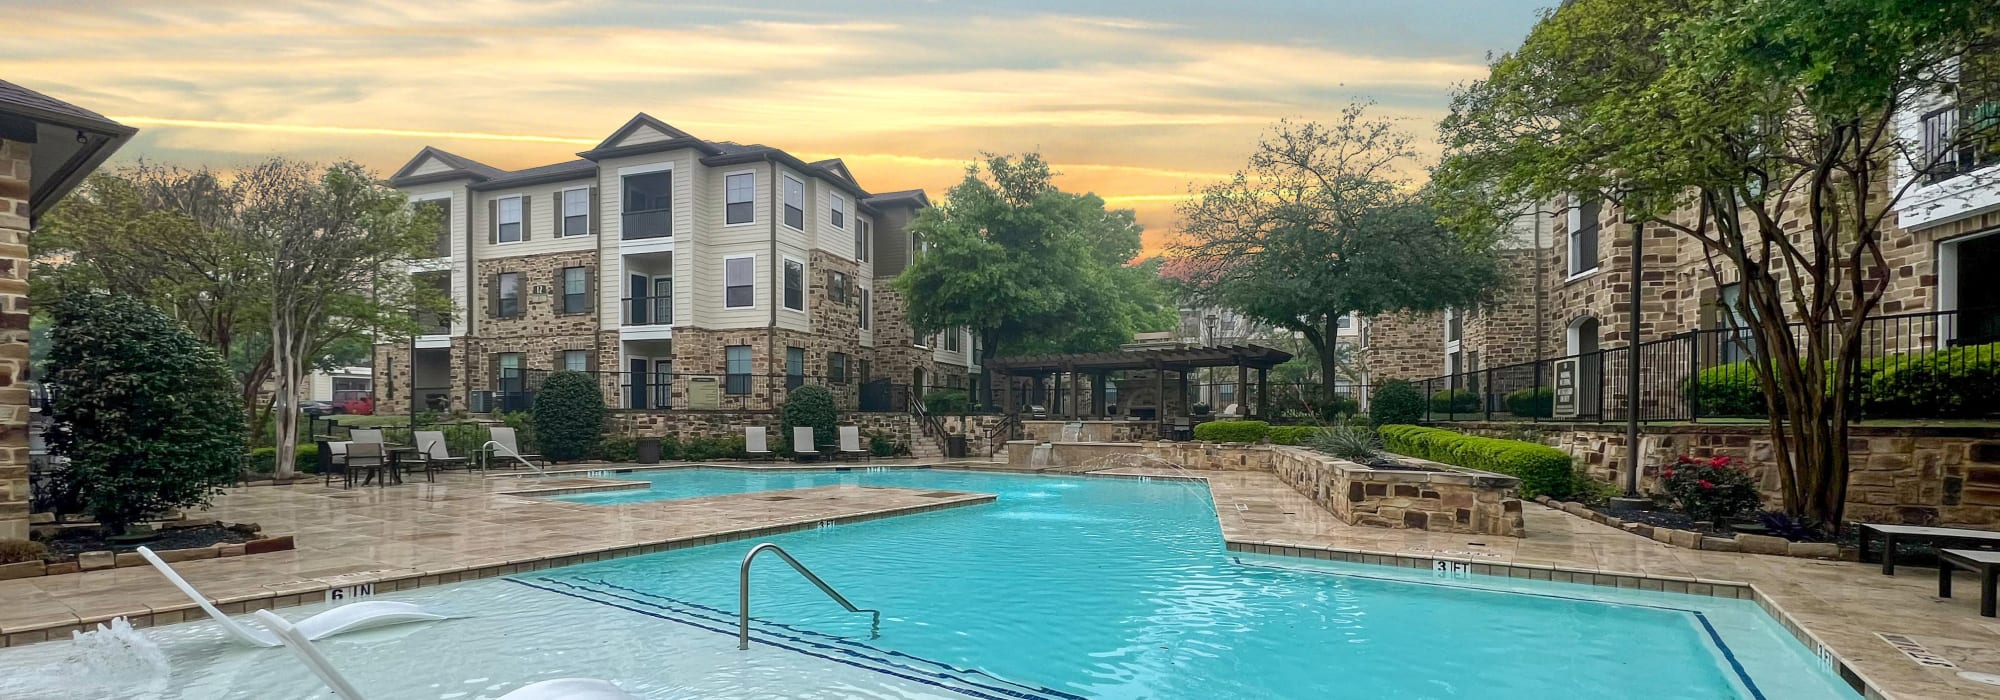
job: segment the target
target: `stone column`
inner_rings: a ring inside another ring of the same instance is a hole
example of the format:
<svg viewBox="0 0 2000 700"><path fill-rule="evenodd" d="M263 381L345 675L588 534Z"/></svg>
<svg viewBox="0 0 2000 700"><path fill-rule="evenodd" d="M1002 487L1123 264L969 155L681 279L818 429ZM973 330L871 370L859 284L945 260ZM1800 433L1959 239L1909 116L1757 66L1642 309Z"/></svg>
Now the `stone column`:
<svg viewBox="0 0 2000 700"><path fill-rule="evenodd" d="M21 380L27 367L29 354L28 242L30 207L30 143L0 140L0 539L27 539L29 532L30 495L28 491L28 470L29 392Z"/></svg>

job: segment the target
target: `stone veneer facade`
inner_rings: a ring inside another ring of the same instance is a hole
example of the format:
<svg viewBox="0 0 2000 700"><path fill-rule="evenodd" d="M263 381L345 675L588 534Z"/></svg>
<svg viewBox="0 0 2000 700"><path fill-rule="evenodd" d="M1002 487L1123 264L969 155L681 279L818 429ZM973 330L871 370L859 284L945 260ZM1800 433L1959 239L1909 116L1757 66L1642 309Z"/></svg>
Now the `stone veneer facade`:
<svg viewBox="0 0 2000 700"><path fill-rule="evenodd" d="M30 416L28 390L22 383L29 356L28 240L30 221L30 144L0 139L0 539L23 539L28 536L30 506L28 436Z"/></svg>
<svg viewBox="0 0 2000 700"><path fill-rule="evenodd" d="M1851 469L1845 518L1855 521L1933 525L2000 530L2000 428L1897 428L1854 426L1850 446ZM1768 508L1781 503L1780 482L1767 429L1751 425L1646 425L1640 437L1641 463L1640 487L1642 492L1659 492L1660 468L1684 454L1705 457L1723 454L1746 464L1755 476ZM1466 433L1518 439L1527 431L1574 456L1579 467L1596 479L1623 486L1626 443L1623 425L1574 424L1465 423L1448 426Z"/></svg>

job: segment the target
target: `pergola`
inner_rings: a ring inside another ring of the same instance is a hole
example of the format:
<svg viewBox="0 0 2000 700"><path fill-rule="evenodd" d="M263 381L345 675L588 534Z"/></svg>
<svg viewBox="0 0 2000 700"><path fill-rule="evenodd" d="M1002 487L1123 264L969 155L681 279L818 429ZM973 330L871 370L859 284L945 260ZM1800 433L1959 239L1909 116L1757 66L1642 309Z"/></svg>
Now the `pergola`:
<svg viewBox="0 0 2000 700"><path fill-rule="evenodd" d="M1165 374L1170 371L1177 373L1180 395L1187 395L1187 376L1193 369L1235 366L1238 371L1238 386L1249 386L1249 370L1256 369L1256 389L1252 415L1264 416L1267 373L1269 369L1292 358L1291 353L1256 345L1140 349L1092 353L1038 355L989 359L983 365L989 371L1012 377L1041 377L1054 374L1053 396L1062 397L1065 374L1069 377L1071 401L1055 401L1059 408L1066 403L1063 417L1074 419L1107 416L1104 389L1109 373L1123 370L1154 370L1154 386L1158 404L1155 420L1163 424L1167 420ZM1014 382L1008 380L1005 384L1004 407L1009 414L1017 411ZM1082 409L1086 404L1081 376L1091 376L1088 411Z"/></svg>

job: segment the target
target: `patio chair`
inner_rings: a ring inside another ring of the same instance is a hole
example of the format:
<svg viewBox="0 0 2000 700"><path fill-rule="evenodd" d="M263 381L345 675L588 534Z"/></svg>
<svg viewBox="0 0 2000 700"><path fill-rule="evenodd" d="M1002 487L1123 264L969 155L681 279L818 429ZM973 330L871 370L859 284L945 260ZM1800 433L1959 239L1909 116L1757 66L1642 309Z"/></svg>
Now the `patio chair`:
<svg viewBox="0 0 2000 700"><path fill-rule="evenodd" d="M810 455L817 456L818 451L812 426L794 426L791 446L793 454L798 458L803 458Z"/></svg>
<svg viewBox="0 0 2000 700"><path fill-rule="evenodd" d="M517 461L530 466L534 463L539 463L545 466L550 463L540 454L525 454L520 452L515 428L497 426L489 428L490 440L486 446L491 452L506 460Z"/></svg>
<svg viewBox="0 0 2000 700"><path fill-rule="evenodd" d="M335 670L328 659L319 651L309 635L269 610L258 610L256 615L260 622L273 630L277 639L341 700L365 700L355 687ZM637 696L626 693L613 684L605 681L579 678L562 678L533 683L500 696L500 700L638 700Z"/></svg>
<svg viewBox="0 0 2000 700"><path fill-rule="evenodd" d="M296 624L287 626L306 639L316 640L350 631L409 622L442 620L447 618L414 604L388 601L364 601L346 604L314 615ZM138 547L137 552L187 597L193 601L231 636L244 643L261 647L274 647L282 645L279 637L267 631L244 626L222 613L173 569L147 547Z"/></svg>
<svg viewBox="0 0 2000 700"><path fill-rule="evenodd" d="M321 441L320 467L323 478L323 486L329 485L333 476L337 474L348 480L348 485L351 485L351 479L348 475L347 458L347 448L350 443L346 441Z"/></svg>
<svg viewBox="0 0 2000 700"><path fill-rule="evenodd" d="M434 481L434 473L455 465L462 468L469 466L469 460L465 457L450 456L448 443L442 431L414 431L413 436L417 446L418 454L424 465L428 479Z"/></svg>
<svg viewBox="0 0 2000 700"><path fill-rule="evenodd" d="M768 448L767 429L762 426L746 426L745 431L745 453L752 457L769 456L774 453Z"/></svg>
<svg viewBox="0 0 2000 700"><path fill-rule="evenodd" d="M839 454L849 456L866 456L870 454L869 450L865 449L861 446L858 426L838 426L839 444Z"/></svg>
<svg viewBox="0 0 2000 700"><path fill-rule="evenodd" d="M385 444L384 433L381 429L354 429L350 431L350 437L352 441L377 444Z"/></svg>
<svg viewBox="0 0 2000 700"><path fill-rule="evenodd" d="M1176 417L1172 419L1170 435L1171 439L1176 440L1186 440L1192 438L1192 431L1190 420L1185 417Z"/></svg>
<svg viewBox="0 0 2000 700"><path fill-rule="evenodd" d="M357 471L362 471L365 475L364 481L373 480L379 486L385 486L388 477L386 457L382 443L352 442L347 445L347 466L345 477L346 487L352 487Z"/></svg>

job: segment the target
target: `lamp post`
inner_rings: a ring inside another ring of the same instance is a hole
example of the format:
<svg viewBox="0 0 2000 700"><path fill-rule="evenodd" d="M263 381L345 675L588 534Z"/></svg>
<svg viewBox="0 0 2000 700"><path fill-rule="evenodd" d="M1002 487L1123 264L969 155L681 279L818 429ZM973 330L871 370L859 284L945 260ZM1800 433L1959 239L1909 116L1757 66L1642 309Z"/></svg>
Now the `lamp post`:
<svg viewBox="0 0 2000 700"><path fill-rule="evenodd" d="M1214 393L1213 368L1204 368L1203 403L1207 404L1211 410L1216 410ZM1214 313L1209 313L1205 317L1208 333L1207 345L1214 346L1217 342L1217 328L1218 316Z"/></svg>

